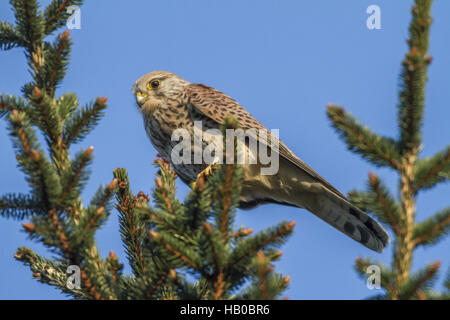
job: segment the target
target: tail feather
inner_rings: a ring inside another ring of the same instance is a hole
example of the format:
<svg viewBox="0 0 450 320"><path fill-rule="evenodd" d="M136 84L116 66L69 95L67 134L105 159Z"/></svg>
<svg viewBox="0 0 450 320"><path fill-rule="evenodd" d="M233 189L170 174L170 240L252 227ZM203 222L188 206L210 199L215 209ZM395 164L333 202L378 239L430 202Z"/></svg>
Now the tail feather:
<svg viewBox="0 0 450 320"><path fill-rule="evenodd" d="M381 252L390 240L386 231L375 220L353 205L342 195L337 193L304 171L290 164L281 162L278 174L264 176L260 174L259 166L249 166L245 168L244 173L243 191L241 195L241 208L248 209L264 203L277 203L306 209L337 229L367 247L377 252Z"/></svg>
<svg viewBox="0 0 450 320"><path fill-rule="evenodd" d="M368 215L344 199L334 194L333 192L326 190L326 192L321 192L318 198L318 202L317 209L313 211L314 214L348 236L374 251L381 253L389 241L389 236L382 226Z"/></svg>

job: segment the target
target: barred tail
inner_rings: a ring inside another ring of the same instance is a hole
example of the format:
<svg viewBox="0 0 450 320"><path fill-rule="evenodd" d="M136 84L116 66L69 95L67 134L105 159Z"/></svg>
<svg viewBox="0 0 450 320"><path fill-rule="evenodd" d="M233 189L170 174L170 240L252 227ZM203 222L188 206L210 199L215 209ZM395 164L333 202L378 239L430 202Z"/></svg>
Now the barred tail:
<svg viewBox="0 0 450 320"><path fill-rule="evenodd" d="M320 218L340 231L372 250L381 253L389 241L389 236L381 225L364 212L357 208L346 200L334 194L333 192L327 190L324 192L320 192L317 197L318 203L317 208L311 208L313 213Z"/></svg>

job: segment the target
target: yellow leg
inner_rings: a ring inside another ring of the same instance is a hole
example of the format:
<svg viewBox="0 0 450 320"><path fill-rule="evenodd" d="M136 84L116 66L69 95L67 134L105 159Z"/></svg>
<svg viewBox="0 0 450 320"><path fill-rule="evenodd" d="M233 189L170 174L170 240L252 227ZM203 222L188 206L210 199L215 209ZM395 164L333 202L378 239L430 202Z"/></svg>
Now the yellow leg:
<svg viewBox="0 0 450 320"><path fill-rule="evenodd" d="M203 170L198 174L195 182L193 182L192 187L194 190L197 186L197 183L201 180L204 182L208 176L210 176L217 167L217 164L213 163L214 164L209 165Z"/></svg>
<svg viewBox="0 0 450 320"><path fill-rule="evenodd" d="M214 164L209 165L202 171L197 175L197 180L202 177L206 178L206 177L210 176L217 167L217 164L216 164L212 163Z"/></svg>

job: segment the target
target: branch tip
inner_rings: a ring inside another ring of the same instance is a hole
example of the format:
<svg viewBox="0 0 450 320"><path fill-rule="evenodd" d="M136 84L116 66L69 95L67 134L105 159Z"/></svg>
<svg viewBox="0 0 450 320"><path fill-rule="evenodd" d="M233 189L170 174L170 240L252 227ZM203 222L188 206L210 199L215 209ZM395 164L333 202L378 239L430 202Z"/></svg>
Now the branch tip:
<svg viewBox="0 0 450 320"><path fill-rule="evenodd" d="M33 90L33 95L38 99L40 99L41 95L41 91L40 90L36 85Z"/></svg>
<svg viewBox="0 0 450 320"><path fill-rule="evenodd" d="M93 153L94 147L92 146L90 146L85 152L86 155L89 156Z"/></svg>
<svg viewBox="0 0 450 320"><path fill-rule="evenodd" d="M30 234L35 232L36 228L34 224L30 223L23 223L22 226L27 233L31 233Z"/></svg>
<svg viewBox="0 0 450 320"><path fill-rule="evenodd" d="M211 223L205 222L203 224L204 228L207 233L211 233L212 232L212 228L210 224Z"/></svg>
<svg viewBox="0 0 450 320"><path fill-rule="evenodd" d="M288 229L289 230L295 229L294 228L296 224L296 222L294 221L289 222L287 225L286 225Z"/></svg>
<svg viewBox="0 0 450 320"><path fill-rule="evenodd" d="M102 97L98 99L98 103L103 105L106 104L107 100L107 97Z"/></svg>
<svg viewBox="0 0 450 320"><path fill-rule="evenodd" d="M69 30L65 30L62 34L62 38L67 41L69 38L70 33Z"/></svg>

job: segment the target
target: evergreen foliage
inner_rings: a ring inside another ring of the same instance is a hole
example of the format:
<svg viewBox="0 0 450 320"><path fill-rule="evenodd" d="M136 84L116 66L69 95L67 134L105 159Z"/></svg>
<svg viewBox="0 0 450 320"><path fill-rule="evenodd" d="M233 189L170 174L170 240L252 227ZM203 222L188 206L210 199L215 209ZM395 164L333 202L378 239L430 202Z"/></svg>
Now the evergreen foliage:
<svg viewBox="0 0 450 320"><path fill-rule="evenodd" d="M176 176L165 159L156 159L159 170L153 195L154 205L150 203L150 197L141 192L136 195L132 192L126 169L114 170L114 178L108 185L100 187L88 205L83 204L81 193L89 177L89 167L93 159L93 147L82 150L70 159L69 150L72 145L81 142L90 131L96 127L106 108L106 98L98 98L82 109L75 94L67 93L57 97L55 93L64 78L69 62L71 43L68 30L59 34L53 42L46 42L46 37L62 27L68 17L67 8L72 5L81 5L81 0L54 0L41 12L37 0L11 0L16 19L15 26L5 22L0 22L0 49L7 50L17 47L24 49L32 79L22 89L23 97L0 95L0 114L7 122L19 167L25 175L30 189L29 194L8 194L0 196L0 217L30 220L22 226L30 238L43 244L54 254L54 258L43 257L27 248L19 248L14 257L29 267L35 279L58 288L65 294L77 299L276 299L287 287L290 279L274 271L273 262L280 258L281 252L276 250L293 231L294 223L283 222L272 228L253 234L253 230L248 228L234 229L234 219L240 195L241 167L231 165L220 166L206 180L203 176L195 183L186 201L182 202L177 199L175 186ZM96 247L95 236L115 207L119 213L120 233L132 272L129 276L123 273L123 265L113 251L104 259ZM80 268L81 287L69 289L67 268L74 265ZM237 128L236 122L229 118L224 128ZM46 146L42 148L37 137L38 131L44 138ZM195 283L188 281L187 274L196 278Z"/></svg>
<svg viewBox="0 0 450 320"><path fill-rule="evenodd" d="M368 128L360 124L352 115L336 105L328 105L327 114L337 132L346 143L349 149L357 153L377 167L390 167L399 174L400 199L395 198L377 175L370 172L366 190L362 191L355 190L349 193L350 200L360 208L371 213L394 234L394 249L392 266L388 267L380 264L382 273L381 285L384 290L384 294L373 297L379 299L412 299L445 298L448 294L438 294L431 289L436 278L440 264L439 260L412 274L411 269L414 251L421 246L430 246L445 238L450 229L450 207L445 208L421 223L415 220L416 206L416 199L419 192L433 187L442 182L448 182L450 177L450 146L430 158L419 158L422 145L421 132L425 102L425 88L427 80L427 70L432 58L428 55L429 33L432 21L431 14L432 0L416 0L412 12L412 19L409 29L408 51L402 63L401 81L398 110L399 139L388 138L374 133ZM367 267L378 263L358 258L355 267L358 273L365 278Z"/></svg>

